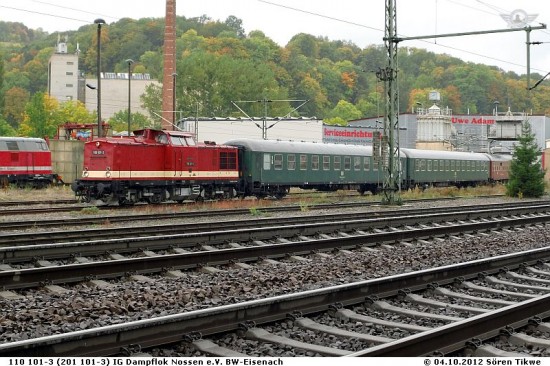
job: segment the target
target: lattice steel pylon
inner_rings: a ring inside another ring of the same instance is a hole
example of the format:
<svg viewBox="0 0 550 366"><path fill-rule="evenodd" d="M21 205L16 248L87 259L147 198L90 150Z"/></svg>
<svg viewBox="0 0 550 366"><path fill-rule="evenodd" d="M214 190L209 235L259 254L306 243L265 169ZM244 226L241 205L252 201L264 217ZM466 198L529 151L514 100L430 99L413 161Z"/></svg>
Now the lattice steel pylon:
<svg viewBox="0 0 550 366"><path fill-rule="evenodd" d="M378 71L377 76L380 80L384 82L385 104L385 113L383 123L383 134L381 144L381 150L383 168L384 174L382 203L390 205L401 204L400 193L401 166L399 159L399 143L398 94L397 77L398 73L397 50L398 40L396 28L396 0L385 0L385 33L384 40L387 53L387 64L385 68Z"/></svg>

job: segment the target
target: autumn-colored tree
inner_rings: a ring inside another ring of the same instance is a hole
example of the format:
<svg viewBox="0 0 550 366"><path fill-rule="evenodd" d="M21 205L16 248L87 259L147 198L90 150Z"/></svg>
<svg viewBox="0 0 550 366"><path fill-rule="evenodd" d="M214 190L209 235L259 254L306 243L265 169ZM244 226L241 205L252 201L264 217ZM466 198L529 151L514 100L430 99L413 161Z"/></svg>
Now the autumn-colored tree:
<svg viewBox="0 0 550 366"><path fill-rule="evenodd" d="M6 120L12 128L17 129L22 121L26 103L29 101L29 93L25 89L18 87L13 87L6 91L5 96L5 107L3 113Z"/></svg>

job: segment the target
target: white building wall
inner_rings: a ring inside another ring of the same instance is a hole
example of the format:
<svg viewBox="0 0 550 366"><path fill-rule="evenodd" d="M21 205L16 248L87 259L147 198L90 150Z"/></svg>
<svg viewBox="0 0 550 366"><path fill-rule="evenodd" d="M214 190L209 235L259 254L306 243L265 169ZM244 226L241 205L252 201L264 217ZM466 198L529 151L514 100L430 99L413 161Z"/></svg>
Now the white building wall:
<svg viewBox="0 0 550 366"><path fill-rule="evenodd" d="M48 81L48 91L49 95L56 98L61 102L78 99L78 54L54 53L49 60Z"/></svg>
<svg viewBox="0 0 550 366"><path fill-rule="evenodd" d="M213 141L220 144L233 139L241 138L262 139L262 127L263 121L259 120L252 121L246 120L223 120L219 121L209 120L198 120L198 134L197 141ZM318 142L322 142L323 125L321 120L295 120L291 121L267 121L266 126L273 126L267 130L267 139L272 140L286 140ZM195 134L195 121L189 119L178 125L184 130Z"/></svg>
<svg viewBox="0 0 550 366"><path fill-rule="evenodd" d="M101 78L101 116L103 120L108 120L116 113L122 110L126 111L128 108L128 79L109 79ZM145 92L147 86L154 83L159 84L156 80L132 79L130 83L131 91L131 99L130 103L131 113L139 112L149 117L148 111L142 107L140 98ZM85 87L85 104L87 109L91 112L97 111L97 89L92 89ZM97 78L86 79L85 83L93 86L97 86Z"/></svg>

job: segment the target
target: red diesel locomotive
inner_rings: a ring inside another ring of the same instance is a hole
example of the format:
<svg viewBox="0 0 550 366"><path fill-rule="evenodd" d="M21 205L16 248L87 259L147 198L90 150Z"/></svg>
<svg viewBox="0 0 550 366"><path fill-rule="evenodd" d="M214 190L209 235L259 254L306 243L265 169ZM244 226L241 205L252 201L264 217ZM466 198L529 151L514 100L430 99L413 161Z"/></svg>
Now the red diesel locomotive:
<svg viewBox="0 0 550 366"><path fill-rule="evenodd" d="M184 201L236 197L235 188L239 179L238 152L237 147L195 142L192 134L184 132L145 129L134 132L134 136L117 138L113 137L98 138L85 144L84 151L84 165L82 178L73 182L72 188L82 201L88 202L95 198L108 203L131 204L139 202L158 203L167 200Z"/></svg>
<svg viewBox="0 0 550 366"><path fill-rule="evenodd" d="M52 171L51 153L45 140L40 138L6 137L0 137L0 182L1 186L6 186L12 184L22 187L27 186L38 188L42 188L51 184L57 177Z"/></svg>

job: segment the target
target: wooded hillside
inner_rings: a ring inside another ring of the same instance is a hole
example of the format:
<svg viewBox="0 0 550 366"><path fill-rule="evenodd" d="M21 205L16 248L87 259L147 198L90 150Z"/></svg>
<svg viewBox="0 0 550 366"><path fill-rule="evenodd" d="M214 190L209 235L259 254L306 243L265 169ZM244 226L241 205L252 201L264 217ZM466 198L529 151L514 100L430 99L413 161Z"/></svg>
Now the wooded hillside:
<svg viewBox="0 0 550 366"><path fill-rule="evenodd" d="M381 43L363 49L347 41L333 41L307 34L297 34L283 48L259 31L242 29L242 20L230 16L224 21L214 21L205 16L198 18L177 17L177 109L185 116L198 114L202 116L243 116L230 101L271 99L266 113L270 116L284 116L298 104L279 100L309 100L294 115L313 116L337 123L352 119L383 114L383 84L376 79L375 72L385 64L385 50ZM453 109L453 113L492 113L494 100L499 100L501 109L510 105L513 111L531 111L536 114L550 113L550 84L544 82L531 92L531 106L529 102L525 76L479 64L467 63L455 57L428 52L422 49L401 47L399 51L399 76L400 112L410 111L418 101L428 107L428 91L437 89L442 95L441 105ZM59 36L68 38L69 52L75 52L78 44L80 51L80 69L93 78L96 71L96 26L91 24L60 35L29 29L20 23L0 22L0 55L4 62L0 67L0 117L17 130L25 118L25 109L35 94L46 91L48 61ZM127 59L135 59L134 72L147 73L161 81L164 19L147 18L136 20L125 18L102 28L102 67L104 72L127 72ZM251 116L264 115L264 103L249 103L241 107ZM151 90L144 102L151 110L159 103L158 94ZM543 75L531 74L531 82L539 80Z"/></svg>

